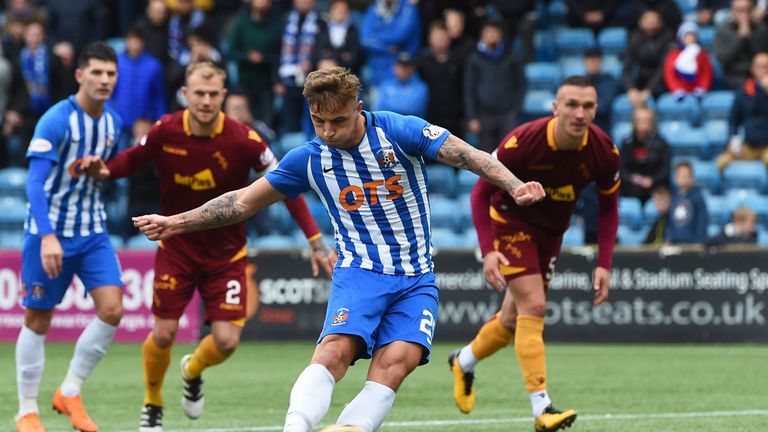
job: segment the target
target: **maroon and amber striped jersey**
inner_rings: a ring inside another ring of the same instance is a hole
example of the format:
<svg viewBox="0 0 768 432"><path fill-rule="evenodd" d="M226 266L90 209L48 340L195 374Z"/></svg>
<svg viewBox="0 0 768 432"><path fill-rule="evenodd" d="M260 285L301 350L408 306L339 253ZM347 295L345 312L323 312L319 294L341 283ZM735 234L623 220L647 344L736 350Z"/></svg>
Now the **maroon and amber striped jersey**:
<svg viewBox="0 0 768 432"><path fill-rule="evenodd" d="M258 133L247 126L221 113L215 131L209 136L202 137L192 135L189 124L189 112L185 110L163 116L137 145L121 153L108 164L112 178L126 176L151 160L156 162L162 199L161 210L162 215L172 215L193 209L226 192L242 188L248 184L250 169L263 172L276 166L276 160L267 143ZM196 259L206 261L219 261L243 254L246 240L244 222L220 228L180 235L165 241L166 244Z"/></svg>
<svg viewBox="0 0 768 432"><path fill-rule="evenodd" d="M605 195L617 194L620 183L618 150L608 135L595 125L590 125L579 148L575 150L562 150L555 147L554 130L557 121L557 117L547 117L526 123L513 130L501 143L495 152L497 159L524 182L537 181L546 189L546 196L541 202L525 207L518 206L509 194L502 190L496 191L491 198L491 219L499 223L509 222L506 218L511 218L515 221L559 235L567 229L580 193L589 183L595 182L599 193Z"/></svg>

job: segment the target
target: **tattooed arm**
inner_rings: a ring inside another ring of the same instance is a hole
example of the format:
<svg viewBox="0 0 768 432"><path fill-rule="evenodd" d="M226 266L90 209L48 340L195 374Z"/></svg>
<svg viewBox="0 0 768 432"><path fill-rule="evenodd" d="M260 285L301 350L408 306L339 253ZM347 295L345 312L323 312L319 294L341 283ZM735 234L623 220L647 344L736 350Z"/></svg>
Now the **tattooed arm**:
<svg viewBox="0 0 768 432"><path fill-rule="evenodd" d="M278 201L285 200L285 196L271 186L265 178L261 178L247 187L226 193L209 201L198 208L179 214L170 216L148 215L133 217L134 226L138 228L151 240L163 240L172 236L184 233L221 227L243 221L258 211Z"/></svg>
<svg viewBox="0 0 768 432"><path fill-rule="evenodd" d="M492 183L507 191L519 205L529 205L541 200L546 195L541 185L537 182L531 182L525 183L520 180L492 155L473 147L454 135L450 135L439 149L437 160L452 166L472 171Z"/></svg>

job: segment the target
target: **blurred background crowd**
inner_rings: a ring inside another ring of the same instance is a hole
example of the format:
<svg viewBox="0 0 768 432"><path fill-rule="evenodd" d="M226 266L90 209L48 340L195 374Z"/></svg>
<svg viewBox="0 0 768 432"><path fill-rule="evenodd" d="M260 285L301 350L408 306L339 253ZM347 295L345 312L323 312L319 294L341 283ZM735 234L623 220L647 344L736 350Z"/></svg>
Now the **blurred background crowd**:
<svg viewBox="0 0 768 432"><path fill-rule="evenodd" d="M77 90L74 73L78 51L91 41L106 40L119 54L119 80L110 104L120 113L129 131L118 145L128 148L162 115L186 106L180 91L188 63L203 60L215 61L229 72L225 112L259 130L279 157L314 135L301 91L306 75L315 69L341 65L358 74L364 83L364 108L419 116L447 128L482 150L492 151L503 137L520 123L549 114L557 85L566 75L585 74L594 81L600 98L596 123L610 134L621 151L623 181L620 214L619 244L626 245L768 243L768 0L278 0L4 0L2 4L0 76L0 248L20 248L25 207L25 151L41 113ZM433 243L437 247L475 247L476 240L467 197L477 178L439 164L428 166L432 192ZM117 247L149 247L130 225L128 215L158 211L159 195L152 166L140 173L107 187L110 229ZM251 244L261 248L295 247L304 241L284 207L274 206L248 223ZM593 243L597 234L595 191L587 190L578 205L578 215L565 235L565 247ZM310 207L324 232L333 232L319 201L308 196Z"/></svg>

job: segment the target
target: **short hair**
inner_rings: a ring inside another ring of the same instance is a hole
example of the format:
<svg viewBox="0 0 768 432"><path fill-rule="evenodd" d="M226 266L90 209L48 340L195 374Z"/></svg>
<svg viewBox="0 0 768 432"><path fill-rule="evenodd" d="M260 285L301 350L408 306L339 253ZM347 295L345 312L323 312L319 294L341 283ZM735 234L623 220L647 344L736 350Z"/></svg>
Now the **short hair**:
<svg viewBox="0 0 768 432"><path fill-rule="evenodd" d="M757 217L755 212L747 206L741 206L734 211L732 215L732 219L734 222L739 221L745 221L749 220L751 221L755 221Z"/></svg>
<svg viewBox="0 0 768 432"><path fill-rule="evenodd" d="M314 71L309 74L304 84L303 94L307 99L310 107L315 111L335 110L352 100L357 100L359 96L361 85L359 78L348 70L342 67L334 67L327 69Z"/></svg>
<svg viewBox="0 0 768 432"><path fill-rule="evenodd" d="M82 69L87 67L91 59L101 60L117 64L117 56L114 49L109 45L100 41L99 41L88 44L81 52L78 59L78 67Z"/></svg>
<svg viewBox="0 0 768 432"><path fill-rule="evenodd" d="M652 189L652 194L662 194L671 195L671 192L668 186L662 183L655 185Z"/></svg>
<svg viewBox="0 0 768 432"><path fill-rule="evenodd" d="M560 84L558 90L564 86L569 85L580 87L595 87L594 83L588 77L581 75L571 75L564 79Z"/></svg>
<svg viewBox="0 0 768 432"><path fill-rule="evenodd" d="M222 83L226 83L227 78L227 74L225 70L219 67L210 61L202 61L200 62L194 62L189 64L186 69L185 76L185 85L188 85L190 76L199 70L202 70L202 77L205 79L209 79L215 76L219 76L222 80Z"/></svg>
<svg viewBox="0 0 768 432"><path fill-rule="evenodd" d="M133 26L129 28L128 28L125 34L125 38L131 37L135 37L143 41L147 40L146 39L146 34L145 29L139 26Z"/></svg>
<svg viewBox="0 0 768 432"><path fill-rule="evenodd" d="M679 169L680 168L687 168L692 174L693 172L693 166L690 161L686 160L683 160L676 163L675 167L675 171Z"/></svg>
<svg viewBox="0 0 768 432"><path fill-rule="evenodd" d="M442 19L436 19L431 22L429 26L429 31L430 33L434 30L436 29L444 31L448 30L447 29L445 23Z"/></svg>
<svg viewBox="0 0 768 432"><path fill-rule="evenodd" d="M495 18L492 18L488 19L482 24L481 31L485 29L486 28L491 27L495 28L501 32L502 33L506 32L505 31L505 24L502 20Z"/></svg>

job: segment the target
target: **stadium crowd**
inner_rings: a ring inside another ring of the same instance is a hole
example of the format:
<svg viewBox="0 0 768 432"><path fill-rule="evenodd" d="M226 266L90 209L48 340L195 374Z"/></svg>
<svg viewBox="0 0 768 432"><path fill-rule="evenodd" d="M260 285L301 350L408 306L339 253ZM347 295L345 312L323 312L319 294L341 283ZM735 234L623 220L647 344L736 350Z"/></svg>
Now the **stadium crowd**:
<svg viewBox="0 0 768 432"><path fill-rule="evenodd" d="M115 143L122 150L136 142L160 116L186 106L181 90L187 64L209 59L229 71L227 112L269 138L275 155L281 156L314 134L301 90L308 72L341 64L363 77L365 107L415 115L447 128L479 148L490 152L515 125L550 113L555 89L564 76L585 74L597 85L600 106L596 123L609 133L621 150L622 196L620 203L619 243L626 245L676 243L768 243L768 7L766 0L593 0L589 1L415 0L5 0L0 65L0 206L0 248L20 248L25 210L26 149L40 114L78 89L73 76L78 52L92 40L105 40L119 52L119 80L110 104L132 133ZM469 193L477 179L475 175L437 164L428 166L432 189L433 241L436 247L475 246L477 241L470 215ZM130 225L128 215L158 211L160 199L152 166L107 186L110 231L117 246L144 247L148 244ZM293 247L304 239L285 208L276 206L249 221L249 235L258 247ZM597 232L594 192L583 194L580 213L565 236L565 246L593 243ZM319 201L308 195L308 204L323 233L333 230Z"/></svg>

